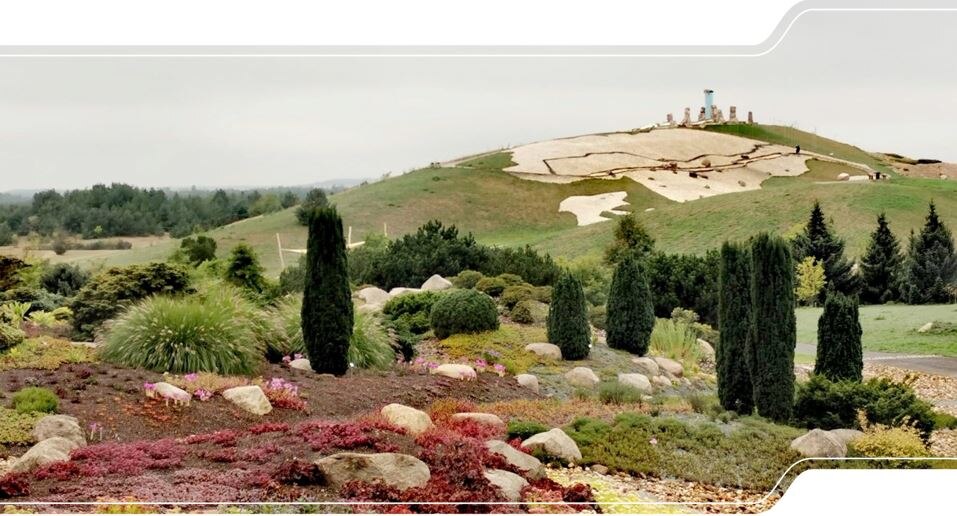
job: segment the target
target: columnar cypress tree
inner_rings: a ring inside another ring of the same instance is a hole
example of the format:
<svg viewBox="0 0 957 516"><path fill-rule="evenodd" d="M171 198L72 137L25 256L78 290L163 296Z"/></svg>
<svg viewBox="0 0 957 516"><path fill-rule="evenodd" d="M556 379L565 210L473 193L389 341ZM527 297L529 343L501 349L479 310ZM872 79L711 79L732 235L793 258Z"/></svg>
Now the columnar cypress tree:
<svg viewBox="0 0 957 516"><path fill-rule="evenodd" d="M742 245L725 242L722 247L719 280L719 300L718 315L720 335L716 351L716 365L719 401L726 410L733 410L741 414L750 414L754 409L753 387L751 378L748 340L751 326L751 277L752 273L751 258L748 248Z"/></svg>
<svg viewBox="0 0 957 516"><path fill-rule="evenodd" d="M900 249L900 245L896 237L891 231L888 225L885 215L882 211L877 220L878 226L871 235L867 250L860 263L862 287L861 292L861 300L867 303L884 303L899 299L899 285L903 259Z"/></svg>
<svg viewBox="0 0 957 516"><path fill-rule="evenodd" d="M862 331L859 319L858 301L854 298L845 296L837 292L832 292L827 295L822 314L818 321L817 353L814 372L835 381L840 380L862 381L863 360L861 339Z"/></svg>
<svg viewBox="0 0 957 516"><path fill-rule="evenodd" d="M853 273L853 264L844 257L844 241L836 236L829 227L819 203L816 201L808 222L803 232L796 237L793 243L793 249L794 259L796 263L807 257L812 257L819 261L824 267L826 284L821 297L828 290L835 290L847 294L856 294L860 287L860 279Z"/></svg>
<svg viewBox="0 0 957 516"><path fill-rule="evenodd" d="M749 338L751 372L755 405L759 414L775 421L787 421L791 414L794 395L794 356L796 341L795 302L794 291L794 266L789 244L780 237L774 237L765 233L757 236L752 242L752 276L751 287L752 307L751 330Z"/></svg>
<svg viewBox="0 0 957 516"><path fill-rule="evenodd" d="M319 373L344 374L349 366L347 355L353 328L353 307L348 278L347 258L341 220L334 207L314 209L309 219L304 292L301 316L304 345L313 370Z"/></svg>
<svg viewBox="0 0 957 516"><path fill-rule="evenodd" d="M905 263L904 279L902 284L903 298L911 304L943 303L949 301L947 286L957 278L957 254L955 254L954 243L950 230L940 220L936 211L935 205L931 203L924 227L918 235L911 234L908 257Z"/></svg>
<svg viewBox="0 0 957 516"><path fill-rule="evenodd" d="M557 345L561 349L564 360L579 360L589 356L590 330L588 321L584 294L580 281L570 273L564 272L554 287L547 320L547 334L549 342Z"/></svg>
<svg viewBox="0 0 957 516"><path fill-rule="evenodd" d="M655 323L654 308L647 280L634 258L626 257L616 268L611 284L607 306L607 342L610 347L623 350L640 355L645 355L648 350L651 334Z"/></svg>

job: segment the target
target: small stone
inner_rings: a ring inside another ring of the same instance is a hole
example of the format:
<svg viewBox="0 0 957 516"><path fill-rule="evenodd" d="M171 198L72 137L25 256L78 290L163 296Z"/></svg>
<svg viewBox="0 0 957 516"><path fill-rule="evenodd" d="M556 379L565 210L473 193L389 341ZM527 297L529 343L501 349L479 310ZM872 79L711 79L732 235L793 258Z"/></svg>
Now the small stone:
<svg viewBox="0 0 957 516"><path fill-rule="evenodd" d="M637 372L641 373L650 378L660 375L660 369L657 363L651 357L638 357L632 358L632 362L636 365Z"/></svg>
<svg viewBox="0 0 957 516"><path fill-rule="evenodd" d="M814 429L793 440L789 447L807 457L824 457L828 458L839 457L845 457L847 453L847 447L843 441L833 434L827 431L819 429Z"/></svg>
<svg viewBox="0 0 957 516"><path fill-rule="evenodd" d="M622 373L618 375L619 383L633 387L639 390L643 394L650 394L652 391L652 386L647 376L639 373Z"/></svg>
<svg viewBox="0 0 957 516"><path fill-rule="evenodd" d="M840 181L848 181L850 177L850 173L842 172L837 175L837 180Z"/></svg>
<svg viewBox="0 0 957 516"><path fill-rule="evenodd" d="M593 387L598 384L600 380L594 372L590 368L584 367L577 367L565 373L565 377L569 384L576 387L588 388Z"/></svg>
<svg viewBox="0 0 957 516"><path fill-rule="evenodd" d="M452 283L441 276L436 274L427 279L421 286L421 291L439 291L452 288Z"/></svg>
<svg viewBox="0 0 957 516"><path fill-rule="evenodd" d="M930 331L934 328L934 323L932 322L928 322L920 327L917 331L919 333L926 333Z"/></svg>
<svg viewBox="0 0 957 516"><path fill-rule="evenodd" d="M508 471L496 469L491 469L484 472L484 477L488 480L490 484L496 487L501 495L509 502L517 502L521 501L521 494L523 489L529 485L528 481L516 474Z"/></svg>
<svg viewBox="0 0 957 516"><path fill-rule="evenodd" d="M289 367L293 369L308 371L312 371L311 364L309 360L305 358L298 358L300 359L295 359L289 362Z"/></svg>
<svg viewBox="0 0 957 516"><path fill-rule="evenodd" d="M547 456L563 460L567 462L574 462L579 461L583 458L577 445L564 431L559 428L554 428L548 431L534 435L522 442L522 447L531 450L538 450L542 452Z"/></svg>
<svg viewBox="0 0 957 516"><path fill-rule="evenodd" d="M562 355L561 350L557 345L549 343L531 343L526 345L524 349L529 352L533 353L539 357L551 360L562 360Z"/></svg>
<svg viewBox="0 0 957 516"><path fill-rule="evenodd" d="M683 366L677 361L664 357L653 357L653 359L658 366L672 376L677 377L683 376Z"/></svg>
<svg viewBox="0 0 957 516"><path fill-rule="evenodd" d="M473 380L477 378L477 373L471 366L462 364L442 364L430 371L431 374L438 375L463 380Z"/></svg>
<svg viewBox="0 0 957 516"><path fill-rule="evenodd" d="M66 415L49 415L40 419L35 426L32 434L36 441L40 442L53 437L59 437L67 439L73 442L79 447L86 446L87 442L83 431L79 425L78 419L74 417Z"/></svg>
<svg viewBox="0 0 957 516"><path fill-rule="evenodd" d="M531 390L536 393L540 392L539 382L537 376L530 374L520 374L516 376L516 378L518 384Z"/></svg>
<svg viewBox="0 0 957 516"><path fill-rule="evenodd" d="M241 386L227 389L222 392L222 396L229 401L250 413L257 415L265 415L272 411L272 406L261 387L257 385L251 385L249 386Z"/></svg>
<svg viewBox="0 0 957 516"><path fill-rule="evenodd" d="M368 454L343 452L319 459L315 462L323 472L328 482L335 486L341 486L349 482L358 481L371 483L380 482L401 490L424 486L429 480L431 476L428 466L420 460L410 455L395 453L384 453Z"/></svg>
<svg viewBox="0 0 957 516"><path fill-rule="evenodd" d="M609 468L603 465L599 464L596 464L591 466L591 471L592 471L601 475L605 475L609 473Z"/></svg>
<svg viewBox="0 0 957 516"><path fill-rule="evenodd" d="M393 403L386 406L382 409L380 413L390 423L403 429L412 436L416 436L435 427L428 414L420 410L400 404Z"/></svg>

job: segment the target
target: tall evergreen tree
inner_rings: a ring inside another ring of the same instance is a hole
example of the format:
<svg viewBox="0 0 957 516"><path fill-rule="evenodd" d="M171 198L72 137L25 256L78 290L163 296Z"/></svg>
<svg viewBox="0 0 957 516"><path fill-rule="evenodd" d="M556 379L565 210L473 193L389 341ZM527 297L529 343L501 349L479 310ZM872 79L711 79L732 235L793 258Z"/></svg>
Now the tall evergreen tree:
<svg viewBox="0 0 957 516"><path fill-rule="evenodd" d="M899 284L903 260L898 239L891 231L887 222L885 215L882 211L877 220L877 227L871 235L867 250L860 263L860 273L862 286L861 293L861 300L866 303L879 304L899 300Z"/></svg>
<svg viewBox="0 0 957 516"><path fill-rule="evenodd" d="M757 236L752 243L752 270L751 287L752 307L751 330L748 342L755 405L760 415L775 421L783 422L790 418L794 395L794 356L796 341L795 301L794 288L794 265L789 245L784 239L763 233Z"/></svg>
<svg viewBox="0 0 957 516"><path fill-rule="evenodd" d="M814 372L824 376L833 381L844 380L862 381L863 358L861 340L862 330L859 320L858 302L856 298L845 296L837 292L832 292L827 295L823 312L818 321L817 352Z"/></svg>
<svg viewBox="0 0 957 516"><path fill-rule="evenodd" d="M748 340L750 331L752 303L751 298L751 280L752 270L751 257L748 248L742 245L725 242L721 249L721 260L719 278L719 300L718 315L720 327L720 335L716 351L716 365L719 401L726 410L733 410L741 414L750 414L754 409L753 387L750 372L750 364Z"/></svg>
<svg viewBox="0 0 957 516"><path fill-rule="evenodd" d="M636 214L632 213L619 218L616 223L613 242L605 249L605 259L608 264L615 264L628 257L640 260L651 253L654 247L654 240L637 218Z"/></svg>
<svg viewBox="0 0 957 516"><path fill-rule="evenodd" d="M800 262L807 257L813 257L824 266L826 283L822 295L828 290L835 290L847 294L856 294L860 287L860 280L853 272L853 264L846 259L844 255L845 242L836 236L829 227L819 203L816 201L804 231L793 240L793 257L796 263Z"/></svg>
<svg viewBox="0 0 957 516"><path fill-rule="evenodd" d="M640 355L645 355L648 350L651 334L655 323L654 308L648 283L643 272L633 257L627 257L617 265L611 284L607 306L607 342L610 347L623 350Z"/></svg>
<svg viewBox="0 0 957 516"><path fill-rule="evenodd" d="M239 243L232 250L225 269L225 279L229 282L237 286L248 290L255 293L259 293L263 291L266 286L266 281L263 275L264 269L261 265L255 252L247 243Z"/></svg>
<svg viewBox="0 0 957 516"><path fill-rule="evenodd" d="M949 300L948 286L957 280L957 255L954 248L954 241L950 231L939 218L935 205L931 203L924 227L918 235L911 234L902 287L903 297L910 304L944 303Z"/></svg>
<svg viewBox="0 0 957 516"><path fill-rule="evenodd" d="M586 358L589 354L590 334L590 329L588 321L584 293L580 282L572 273L564 272L554 287L547 320L547 331L548 341L560 347L564 360L578 360Z"/></svg>
<svg viewBox="0 0 957 516"><path fill-rule="evenodd" d="M319 373L344 374L349 366L347 356L353 329L353 307L348 277L347 257L341 219L334 207L316 208L309 218L305 279L301 317L304 346L313 370Z"/></svg>

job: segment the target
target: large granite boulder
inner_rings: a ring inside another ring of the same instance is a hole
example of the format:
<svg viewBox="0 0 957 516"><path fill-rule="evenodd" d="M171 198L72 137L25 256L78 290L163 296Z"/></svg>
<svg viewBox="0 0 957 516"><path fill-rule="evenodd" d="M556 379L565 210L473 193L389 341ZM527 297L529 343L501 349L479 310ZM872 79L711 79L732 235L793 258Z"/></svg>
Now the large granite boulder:
<svg viewBox="0 0 957 516"><path fill-rule="evenodd" d="M660 369L657 363L651 357L637 357L632 359L632 361L635 365L638 373L644 374L646 377L652 378L660 374Z"/></svg>
<svg viewBox="0 0 957 516"><path fill-rule="evenodd" d="M414 487L423 487L429 480L431 475L428 466L417 458L410 455L395 453L383 453L367 454L347 452L343 452L319 459L315 462L323 473L330 484L338 487L352 481L359 481L371 483L379 482L402 490Z"/></svg>
<svg viewBox="0 0 957 516"><path fill-rule="evenodd" d="M531 390L536 393L540 393L540 388L538 378L534 374L520 374L516 376L516 380L518 384Z"/></svg>
<svg viewBox="0 0 957 516"><path fill-rule="evenodd" d="M443 364L433 368L430 372L431 374L438 375L461 380L473 380L477 378L477 374L473 367L463 364Z"/></svg>
<svg viewBox="0 0 957 516"><path fill-rule="evenodd" d="M534 435L522 442L522 447L540 453L545 456L563 460L567 462L574 462L579 461L583 458L577 445L564 431L559 428L554 428L548 431Z"/></svg>
<svg viewBox="0 0 957 516"><path fill-rule="evenodd" d="M846 445L847 445L852 441L860 437L864 436L864 432L854 429L835 429L827 431Z"/></svg>
<svg viewBox="0 0 957 516"><path fill-rule="evenodd" d="M67 439L73 442L79 447L86 446L86 438L77 418L66 415L48 415L39 420L33 429L32 434L36 441L40 442L53 437L59 437Z"/></svg>
<svg viewBox="0 0 957 516"><path fill-rule="evenodd" d="M565 378L568 383L574 387L589 388L593 387L599 383L599 378L590 368L584 367L576 367L565 373Z"/></svg>
<svg viewBox="0 0 957 516"><path fill-rule="evenodd" d="M508 502L517 502L521 501L522 490L530 484L524 478L514 473L508 471L496 469L489 469L484 473L484 477L489 481Z"/></svg>
<svg viewBox="0 0 957 516"><path fill-rule="evenodd" d="M682 364L676 361L665 357L653 357L653 359L658 366L669 375L672 377L679 378L683 376L684 370Z"/></svg>
<svg viewBox="0 0 957 516"><path fill-rule="evenodd" d="M562 360L562 354L561 350L557 345L549 343L531 343L526 345L524 349L529 352L533 353L539 357L551 360Z"/></svg>
<svg viewBox="0 0 957 516"><path fill-rule="evenodd" d="M389 423L403 429L410 435L416 436L435 427L428 414L420 410L400 404L390 404L382 408L380 413Z"/></svg>
<svg viewBox="0 0 957 516"><path fill-rule="evenodd" d="M643 394L651 394L653 390L651 382L646 375L638 373L622 373L618 375L619 383L633 387L639 390Z"/></svg>
<svg viewBox="0 0 957 516"><path fill-rule="evenodd" d="M159 398L173 401L177 403L188 403L192 397L188 392L176 386L166 382L159 382L154 384L153 391Z"/></svg>
<svg viewBox="0 0 957 516"><path fill-rule="evenodd" d="M473 412L454 413L449 419L454 422L471 421L494 428L504 433L506 429L506 424L498 415L487 413Z"/></svg>
<svg viewBox="0 0 957 516"><path fill-rule="evenodd" d="M250 413L257 415L265 415L272 411L272 406L261 387L257 385L249 385L230 388L223 391L222 396L229 401Z"/></svg>
<svg viewBox="0 0 957 516"><path fill-rule="evenodd" d="M308 359L304 358L300 358L292 360L288 364L290 368L300 370L308 371L312 371L311 363Z"/></svg>
<svg viewBox="0 0 957 516"><path fill-rule="evenodd" d="M813 429L792 441L790 447L801 454L806 457L825 457L829 458L840 457L845 457L847 453L847 448L844 442L839 438L830 432L820 429Z"/></svg>
<svg viewBox="0 0 957 516"><path fill-rule="evenodd" d="M392 298L389 293L377 287L366 287L356 292L357 297L363 301L366 305L373 305L382 306Z"/></svg>
<svg viewBox="0 0 957 516"><path fill-rule="evenodd" d="M448 280L437 274L430 276L421 286L419 290L426 291L438 291L452 288L452 283Z"/></svg>
<svg viewBox="0 0 957 516"><path fill-rule="evenodd" d="M400 287L396 287L391 289L388 294L392 297L394 297L409 293L421 292L421 289L414 288Z"/></svg>
<svg viewBox="0 0 957 516"><path fill-rule="evenodd" d="M41 466L56 462L68 461L70 458L70 453L79 447L75 441L62 437L52 437L39 442L32 447L11 465L10 471L16 473L22 473L31 471Z"/></svg>
<svg viewBox="0 0 957 516"><path fill-rule="evenodd" d="M699 353L700 358L705 361L713 362L715 359L715 351L713 346L708 342L703 339L698 338L696 341L698 347Z"/></svg>
<svg viewBox="0 0 957 516"><path fill-rule="evenodd" d="M505 442L500 440L490 440L486 442L486 446L490 452L502 456L509 465L521 471L527 476L533 479L539 479L545 477L545 470L543 464L536 458L517 449Z"/></svg>

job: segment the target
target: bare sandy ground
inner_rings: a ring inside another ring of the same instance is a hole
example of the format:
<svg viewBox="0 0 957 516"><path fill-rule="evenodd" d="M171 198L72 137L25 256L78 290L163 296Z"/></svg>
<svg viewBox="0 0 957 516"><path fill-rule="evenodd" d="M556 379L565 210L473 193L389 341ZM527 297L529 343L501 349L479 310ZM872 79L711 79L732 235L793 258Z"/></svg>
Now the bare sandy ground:
<svg viewBox="0 0 957 516"><path fill-rule="evenodd" d="M619 215L627 214L629 212L615 210L615 208L628 204L625 200L628 192L620 191L587 196L571 196L562 201L559 206L559 212L569 212L575 214L579 226L583 226L609 220L601 215L604 211Z"/></svg>

